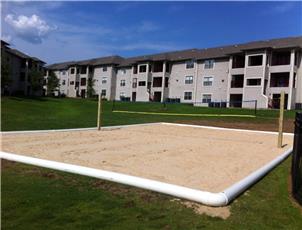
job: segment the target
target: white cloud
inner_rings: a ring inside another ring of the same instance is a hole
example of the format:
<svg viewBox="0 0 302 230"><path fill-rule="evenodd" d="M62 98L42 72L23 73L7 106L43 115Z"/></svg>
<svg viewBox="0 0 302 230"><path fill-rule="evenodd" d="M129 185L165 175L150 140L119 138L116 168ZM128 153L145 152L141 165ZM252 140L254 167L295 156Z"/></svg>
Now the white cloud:
<svg viewBox="0 0 302 230"><path fill-rule="evenodd" d="M5 17L5 21L6 21L8 25L10 25L16 34L18 36L24 40L25 40L32 43L42 43L42 40L48 36L51 31L55 29L56 28L50 26L43 20L38 16L34 14L32 16L28 17L23 15L19 15L16 19L14 15L10 14L9 14Z"/></svg>
<svg viewBox="0 0 302 230"><path fill-rule="evenodd" d="M12 41L12 37L10 35L6 35L2 34L1 39L2 40L3 40L8 43L10 43Z"/></svg>

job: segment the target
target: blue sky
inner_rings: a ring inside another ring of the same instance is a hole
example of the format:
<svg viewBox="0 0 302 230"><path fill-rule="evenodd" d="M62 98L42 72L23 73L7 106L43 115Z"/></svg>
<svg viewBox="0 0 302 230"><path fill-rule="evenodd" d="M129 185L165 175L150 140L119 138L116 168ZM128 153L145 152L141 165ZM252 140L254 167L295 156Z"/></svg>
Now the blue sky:
<svg viewBox="0 0 302 230"><path fill-rule="evenodd" d="M38 57L50 64L57 62L72 60L78 60L115 54L127 57L138 55L191 48L203 48L273 38L302 35L302 2L2 2L1 7L1 37L12 44L12 46L32 56Z"/></svg>

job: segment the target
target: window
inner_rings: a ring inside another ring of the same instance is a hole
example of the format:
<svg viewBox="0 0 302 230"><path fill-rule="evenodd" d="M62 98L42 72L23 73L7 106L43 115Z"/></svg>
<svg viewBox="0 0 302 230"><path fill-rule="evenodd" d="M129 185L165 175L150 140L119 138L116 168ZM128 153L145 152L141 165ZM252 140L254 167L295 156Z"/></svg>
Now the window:
<svg viewBox="0 0 302 230"><path fill-rule="evenodd" d="M261 78L257 78L253 79L247 79L247 86L260 86L261 84Z"/></svg>
<svg viewBox="0 0 302 230"><path fill-rule="evenodd" d="M202 97L202 103L210 103L211 101L211 94L203 94Z"/></svg>
<svg viewBox="0 0 302 230"><path fill-rule="evenodd" d="M70 85L74 85L74 81L70 81Z"/></svg>
<svg viewBox="0 0 302 230"><path fill-rule="evenodd" d="M78 67L76 70L77 75L78 74L80 73L80 69Z"/></svg>
<svg viewBox="0 0 302 230"><path fill-rule="evenodd" d="M107 72L107 66L104 66L102 69L103 72Z"/></svg>
<svg viewBox="0 0 302 230"><path fill-rule="evenodd" d="M139 68L139 72L141 73L145 73L147 70L146 71L147 65L140 65Z"/></svg>
<svg viewBox="0 0 302 230"><path fill-rule="evenodd" d="M213 77L204 77L203 86L212 86L213 84Z"/></svg>
<svg viewBox="0 0 302 230"><path fill-rule="evenodd" d="M251 66L261 66L263 61L263 55L256 55L252 56L249 56L249 60L248 65Z"/></svg>
<svg viewBox="0 0 302 230"><path fill-rule="evenodd" d="M120 98L124 98L126 96L125 93L126 92L120 92Z"/></svg>
<svg viewBox="0 0 302 230"><path fill-rule="evenodd" d="M167 77L165 77L165 87L168 88L169 84L169 78Z"/></svg>
<svg viewBox="0 0 302 230"><path fill-rule="evenodd" d="M66 73L65 69L63 72L62 70L62 75L65 75Z"/></svg>
<svg viewBox="0 0 302 230"><path fill-rule="evenodd" d="M82 66L84 67L81 67L80 73L82 74L86 74L87 70L86 66Z"/></svg>
<svg viewBox="0 0 302 230"><path fill-rule="evenodd" d="M21 82L25 81L25 74L26 73L22 72L20 74L20 80Z"/></svg>
<svg viewBox="0 0 302 230"><path fill-rule="evenodd" d="M126 70L124 69L122 69L120 70L121 74L126 74Z"/></svg>
<svg viewBox="0 0 302 230"><path fill-rule="evenodd" d="M184 92L184 100L192 100L192 92Z"/></svg>
<svg viewBox="0 0 302 230"><path fill-rule="evenodd" d="M153 87L162 87L162 82L163 78L161 77L154 77L153 80Z"/></svg>
<svg viewBox="0 0 302 230"><path fill-rule="evenodd" d="M234 57L233 55L232 63L232 67L233 69L238 68L244 68L245 66L245 56L241 55L235 55Z"/></svg>
<svg viewBox="0 0 302 230"><path fill-rule="evenodd" d="M204 69L213 69L214 67L214 60L205 60L204 65Z"/></svg>
<svg viewBox="0 0 302 230"><path fill-rule="evenodd" d="M153 72L163 72L163 62L154 62L153 67Z"/></svg>
<svg viewBox="0 0 302 230"><path fill-rule="evenodd" d="M65 85L66 84L66 80L63 80L62 83L62 85Z"/></svg>
<svg viewBox="0 0 302 230"><path fill-rule="evenodd" d="M137 65L136 65L134 66L133 67L133 74L137 74Z"/></svg>
<svg viewBox="0 0 302 230"><path fill-rule="evenodd" d="M101 91L101 97L106 96L106 91L107 90L103 89Z"/></svg>
<svg viewBox="0 0 302 230"><path fill-rule="evenodd" d="M133 78L132 87L133 88L137 88L137 78Z"/></svg>
<svg viewBox="0 0 302 230"><path fill-rule="evenodd" d="M141 86L146 86L146 82L144 81L139 81L138 85Z"/></svg>
<svg viewBox="0 0 302 230"><path fill-rule="evenodd" d="M75 69L73 68L71 68L70 73L73 74L75 73Z"/></svg>
<svg viewBox="0 0 302 230"><path fill-rule="evenodd" d="M192 84L193 82L193 76L186 76L185 79L185 84Z"/></svg>
<svg viewBox="0 0 302 230"><path fill-rule="evenodd" d="M231 84L231 88L243 88L244 82L244 75L232 75Z"/></svg>
<svg viewBox="0 0 302 230"><path fill-rule="evenodd" d="M120 82L120 86L122 86L122 87L126 85L126 84L125 80L121 80Z"/></svg>
<svg viewBox="0 0 302 230"><path fill-rule="evenodd" d="M194 68L194 61L192 60L188 60L190 61L186 61L186 69L189 69Z"/></svg>
<svg viewBox="0 0 302 230"><path fill-rule="evenodd" d="M81 78L81 86L85 86L86 84L86 78Z"/></svg>
<svg viewBox="0 0 302 230"><path fill-rule="evenodd" d="M105 84L107 83L107 77L103 77L102 80L103 81L100 83Z"/></svg>

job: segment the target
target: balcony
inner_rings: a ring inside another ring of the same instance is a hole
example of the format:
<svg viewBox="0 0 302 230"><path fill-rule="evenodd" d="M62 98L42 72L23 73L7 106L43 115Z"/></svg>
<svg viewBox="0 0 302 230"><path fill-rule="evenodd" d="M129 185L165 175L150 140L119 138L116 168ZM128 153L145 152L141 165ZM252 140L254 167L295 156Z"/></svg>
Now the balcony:
<svg viewBox="0 0 302 230"><path fill-rule="evenodd" d="M232 75L231 86L231 88L243 88L244 82L244 75Z"/></svg>
<svg viewBox="0 0 302 230"><path fill-rule="evenodd" d="M288 87L289 85L289 72L285 72L281 73L273 73L271 74L270 83L270 87Z"/></svg>
<svg viewBox="0 0 302 230"><path fill-rule="evenodd" d="M245 56L243 55L235 55L234 57L233 55L232 65L232 69L243 68L245 67Z"/></svg>
<svg viewBox="0 0 302 230"><path fill-rule="evenodd" d="M279 51L277 52L273 52L272 55L271 66L288 65L290 65L290 60L291 52L289 51Z"/></svg>

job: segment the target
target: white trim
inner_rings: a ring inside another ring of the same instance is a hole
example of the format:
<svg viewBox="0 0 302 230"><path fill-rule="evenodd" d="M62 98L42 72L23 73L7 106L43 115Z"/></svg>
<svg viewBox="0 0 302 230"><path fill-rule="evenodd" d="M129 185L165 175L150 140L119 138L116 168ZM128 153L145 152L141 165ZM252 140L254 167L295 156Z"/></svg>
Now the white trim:
<svg viewBox="0 0 302 230"><path fill-rule="evenodd" d="M292 149L286 151L281 155L259 169L255 171L248 176L229 187L222 192L216 193L208 192L177 185L166 183L125 174L102 170L70 164L36 158L4 152L0 151L0 158L32 165L63 171L65 172L88 176L113 182L120 183L140 188L162 193L197 202L211 206L225 206L248 188L259 180L275 167L288 157L291 153Z"/></svg>
<svg viewBox="0 0 302 230"><path fill-rule="evenodd" d="M63 132L78 131L82 131L97 130L97 127L91 127L87 128L82 128L64 129L60 129L42 130L33 130L15 131L8 131L0 132L1 135L18 134L42 133L53 132ZM102 129L114 129L131 127L140 126L156 125L163 124L160 122L156 122L152 123L151 121L151 123L133 124L126 125L108 126L102 127Z"/></svg>
<svg viewBox="0 0 302 230"><path fill-rule="evenodd" d="M187 127L201 128L217 130L235 131L240 132L249 132L254 133L271 134L278 135L278 132L270 131L253 130L243 129L226 128L222 127L206 126L197 125L183 124L177 123L161 122L161 124L168 125L182 126ZM292 136L295 134L291 133L284 133L282 134Z"/></svg>

